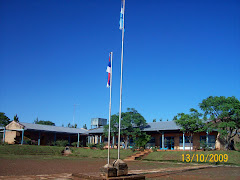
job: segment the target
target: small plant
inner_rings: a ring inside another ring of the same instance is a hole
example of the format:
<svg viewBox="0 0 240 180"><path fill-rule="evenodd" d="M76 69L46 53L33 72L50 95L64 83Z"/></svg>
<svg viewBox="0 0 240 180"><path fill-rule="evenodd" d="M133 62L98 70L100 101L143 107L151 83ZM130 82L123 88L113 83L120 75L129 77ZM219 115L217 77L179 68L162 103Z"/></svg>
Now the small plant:
<svg viewBox="0 0 240 180"><path fill-rule="evenodd" d="M104 143L100 143L96 145L96 148L102 150L104 149Z"/></svg>
<svg viewBox="0 0 240 180"><path fill-rule="evenodd" d="M66 140L57 140L55 143L56 146L61 147L65 147L68 143L68 141Z"/></svg>
<svg viewBox="0 0 240 180"><path fill-rule="evenodd" d="M201 142L200 140L200 149L204 150L204 152L207 148L207 143L206 142L202 140Z"/></svg>
<svg viewBox="0 0 240 180"><path fill-rule="evenodd" d="M77 147L78 143L76 142L74 142L70 144L74 147Z"/></svg>
<svg viewBox="0 0 240 180"><path fill-rule="evenodd" d="M152 151L155 152L157 151L157 147L152 147Z"/></svg>
<svg viewBox="0 0 240 180"><path fill-rule="evenodd" d="M87 147L90 147L88 148L92 149L94 149L92 148L97 146L94 144L88 143L90 144L87 143Z"/></svg>

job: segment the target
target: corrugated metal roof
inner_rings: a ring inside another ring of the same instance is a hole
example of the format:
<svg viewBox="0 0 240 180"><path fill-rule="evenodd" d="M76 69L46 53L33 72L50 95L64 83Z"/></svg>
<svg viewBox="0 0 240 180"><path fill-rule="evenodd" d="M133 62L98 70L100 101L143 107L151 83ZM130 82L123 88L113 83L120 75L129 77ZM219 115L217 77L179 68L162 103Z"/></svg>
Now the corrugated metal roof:
<svg viewBox="0 0 240 180"><path fill-rule="evenodd" d="M81 129L77 128L73 128L63 127L47 125L36 124L28 123L24 123L20 122L20 124L25 125L24 130L36 130L41 131L56 132L63 133L78 134L76 133L84 134L88 134L88 130L86 130L82 128Z"/></svg>
<svg viewBox="0 0 240 180"><path fill-rule="evenodd" d="M156 122L148 123L148 125L142 130L145 131L156 131L161 130L159 131L164 130L179 130L181 129L180 126L179 126L173 121L165 121L163 122Z"/></svg>
<svg viewBox="0 0 240 180"><path fill-rule="evenodd" d="M170 130L180 130L180 126L176 125L177 124L173 121L166 121L162 122L155 122L147 123L147 126L141 131L153 131ZM101 128L91 129L87 132L92 133L103 133L103 127L99 127Z"/></svg>
<svg viewBox="0 0 240 180"><path fill-rule="evenodd" d="M103 133L104 129L105 128L101 127L99 128L91 129L87 132L90 133L95 133L93 134L98 133Z"/></svg>

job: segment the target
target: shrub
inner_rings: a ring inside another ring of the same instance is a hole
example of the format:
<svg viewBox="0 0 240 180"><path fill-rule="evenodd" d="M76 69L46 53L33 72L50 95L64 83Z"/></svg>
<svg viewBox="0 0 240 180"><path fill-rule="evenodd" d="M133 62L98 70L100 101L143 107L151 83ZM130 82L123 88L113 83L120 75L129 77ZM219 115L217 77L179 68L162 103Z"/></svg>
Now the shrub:
<svg viewBox="0 0 240 180"><path fill-rule="evenodd" d="M96 148L102 150L104 149L104 143L100 143L96 145Z"/></svg>
<svg viewBox="0 0 240 180"><path fill-rule="evenodd" d="M57 140L55 143L56 146L61 147L65 147L69 142L66 140Z"/></svg>
<svg viewBox="0 0 240 180"><path fill-rule="evenodd" d="M70 144L74 147L78 147L77 146L78 143L77 142L74 142Z"/></svg>
<svg viewBox="0 0 240 180"><path fill-rule="evenodd" d="M152 151L155 152L157 151L157 147L152 147Z"/></svg>
<svg viewBox="0 0 240 180"><path fill-rule="evenodd" d="M88 144L87 142L87 147L90 147L88 148L92 149L94 149L92 148L97 146L94 144L89 144L91 143Z"/></svg>

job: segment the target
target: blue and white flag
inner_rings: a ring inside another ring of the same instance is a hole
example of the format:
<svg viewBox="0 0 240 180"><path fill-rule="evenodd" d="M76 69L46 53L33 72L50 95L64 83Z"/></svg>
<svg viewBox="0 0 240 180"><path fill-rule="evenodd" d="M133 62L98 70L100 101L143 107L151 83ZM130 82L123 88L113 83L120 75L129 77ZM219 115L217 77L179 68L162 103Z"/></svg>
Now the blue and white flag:
<svg viewBox="0 0 240 180"><path fill-rule="evenodd" d="M107 85L108 89L110 87L111 73L111 67L110 54L109 57L109 61L106 71L108 74L108 78Z"/></svg>
<svg viewBox="0 0 240 180"><path fill-rule="evenodd" d="M123 12L124 14L123 1L121 5L120 17L119 26L120 24L119 29L122 30L123 28Z"/></svg>

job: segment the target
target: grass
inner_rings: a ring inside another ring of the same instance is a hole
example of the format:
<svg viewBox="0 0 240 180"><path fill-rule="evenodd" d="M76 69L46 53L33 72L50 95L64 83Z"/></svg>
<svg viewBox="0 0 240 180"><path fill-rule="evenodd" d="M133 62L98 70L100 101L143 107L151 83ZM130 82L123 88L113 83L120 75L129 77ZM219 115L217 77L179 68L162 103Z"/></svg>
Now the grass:
<svg viewBox="0 0 240 180"><path fill-rule="evenodd" d="M238 151L194 151L188 152L190 151L161 151L163 152L157 151L159 152L153 152L151 153L147 156L143 158L143 160L156 161L164 161L179 162L183 162L183 154L184 156L185 163L188 155L189 154L190 156L190 162L187 162L190 163L192 162L197 163L209 163L216 164L235 165L240 166L240 152ZM225 155L223 154L227 154L228 157L227 162L221 161L223 162L218 162L214 162L214 157L212 158L213 162L210 162L212 155L210 157L210 154L216 155L217 154L218 156L216 156L216 161L217 161L217 158L220 154ZM202 160L200 162L200 156L202 156ZM204 161L203 159L204 156ZM198 160L197 158L198 156Z"/></svg>
<svg viewBox="0 0 240 180"><path fill-rule="evenodd" d="M58 158L62 159L67 157L62 157L62 152L64 149L64 147L48 146L44 146L24 145L3 145L5 146L0 146L0 157L11 158L9 157L15 158L22 157L29 158L33 157L37 155L41 158ZM90 149L79 148L71 147L72 154L68 157L66 158L72 158L70 157L89 158L107 158L108 154L108 150ZM130 149L125 150L121 149L120 151L121 159L123 159L127 157L132 155L133 153ZM117 149L111 149L110 154L110 158L114 159L117 158Z"/></svg>
<svg viewBox="0 0 240 180"><path fill-rule="evenodd" d="M86 157L91 158L107 158L108 154L108 150L106 149L102 150L96 149L92 149L76 148L71 148L72 152L73 152L72 156ZM121 159L125 159L127 157L132 155L134 153L129 149L126 150L122 149L120 151ZM117 158L117 149L111 149L110 152L110 158L115 159Z"/></svg>

